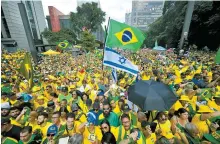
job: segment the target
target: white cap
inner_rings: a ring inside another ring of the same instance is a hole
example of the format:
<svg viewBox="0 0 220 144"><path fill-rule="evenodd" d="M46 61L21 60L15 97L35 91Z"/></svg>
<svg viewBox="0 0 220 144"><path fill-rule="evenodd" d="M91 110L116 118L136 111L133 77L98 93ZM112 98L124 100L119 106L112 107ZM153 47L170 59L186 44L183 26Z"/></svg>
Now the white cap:
<svg viewBox="0 0 220 144"><path fill-rule="evenodd" d="M123 93L120 93L120 96L125 96L125 93L121 92Z"/></svg>
<svg viewBox="0 0 220 144"><path fill-rule="evenodd" d="M1 104L1 109L10 109L10 105L9 102L6 102Z"/></svg>

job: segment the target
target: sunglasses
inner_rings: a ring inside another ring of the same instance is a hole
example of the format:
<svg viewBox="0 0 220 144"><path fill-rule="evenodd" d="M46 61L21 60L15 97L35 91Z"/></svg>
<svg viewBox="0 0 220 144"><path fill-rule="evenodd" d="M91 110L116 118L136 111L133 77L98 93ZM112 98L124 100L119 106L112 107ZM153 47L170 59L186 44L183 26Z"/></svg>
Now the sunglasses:
<svg viewBox="0 0 220 144"><path fill-rule="evenodd" d="M51 137L50 136L52 137L56 135L53 133L51 134L47 134L47 137Z"/></svg>
<svg viewBox="0 0 220 144"><path fill-rule="evenodd" d="M94 109L94 111L98 111L100 109Z"/></svg>
<svg viewBox="0 0 220 144"><path fill-rule="evenodd" d="M103 108L103 110L109 110L109 108Z"/></svg>
<svg viewBox="0 0 220 144"><path fill-rule="evenodd" d="M107 127L101 127L102 130L109 128Z"/></svg>

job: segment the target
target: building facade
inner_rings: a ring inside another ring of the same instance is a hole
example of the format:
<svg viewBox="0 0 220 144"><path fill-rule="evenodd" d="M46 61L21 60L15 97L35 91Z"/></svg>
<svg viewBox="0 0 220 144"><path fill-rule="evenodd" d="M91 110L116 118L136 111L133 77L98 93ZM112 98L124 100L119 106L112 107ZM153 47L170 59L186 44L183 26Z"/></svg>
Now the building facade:
<svg viewBox="0 0 220 144"><path fill-rule="evenodd" d="M28 49L29 46L27 37L25 31L24 25L21 16L18 5L18 3L22 2L25 6L26 11L32 35L34 42L43 41L41 42L47 43L46 40L42 39L41 36L41 32L43 32L46 27L46 23L43 10L42 3L41 1L1 1L1 37L2 47L12 52L17 50L17 48Z"/></svg>
<svg viewBox="0 0 220 144"><path fill-rule="evenodd" d="M135 0L133 1L132 2L132 12L130 13L126 13L125 16L125 20L126 24L133 26L145 31L146 30L149 28L147 27L162 15L162 14L164 2L162 1L149 1L143 0L145 1L139 1Z"/></svg>

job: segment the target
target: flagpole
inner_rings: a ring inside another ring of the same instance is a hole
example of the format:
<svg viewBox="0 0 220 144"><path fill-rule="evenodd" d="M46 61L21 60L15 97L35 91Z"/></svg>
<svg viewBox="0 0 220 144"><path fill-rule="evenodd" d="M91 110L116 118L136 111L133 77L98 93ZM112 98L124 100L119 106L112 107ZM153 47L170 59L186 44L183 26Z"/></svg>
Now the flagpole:
<svg viewBox="0 0 220 144"><path fill-rule="evenodd" d="M109 24L110 20L110 16L108 19L107 29L105 25L105 28L106 36L105 37L103 49L103 55L102 64L103 78L103 83L104 81L104 67L103 63L104 59L104 55L106 43L107 38L108 34Z"/></svg>

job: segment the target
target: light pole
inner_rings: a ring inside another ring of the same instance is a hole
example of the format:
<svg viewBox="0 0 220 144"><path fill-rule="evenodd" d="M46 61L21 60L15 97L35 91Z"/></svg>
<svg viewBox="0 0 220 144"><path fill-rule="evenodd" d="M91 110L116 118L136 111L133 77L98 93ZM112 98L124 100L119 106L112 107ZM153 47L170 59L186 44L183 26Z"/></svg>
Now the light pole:
<svg viewBox="0 0 220 144"><path fill-rule="evenodd" d="M185 17L184 23L181 36L179 47L179 49L182 49L185 38L187 41L188 36L188 33L191 21L194 8L195 1L188 1L187 8L186 12Z"/></svg>

